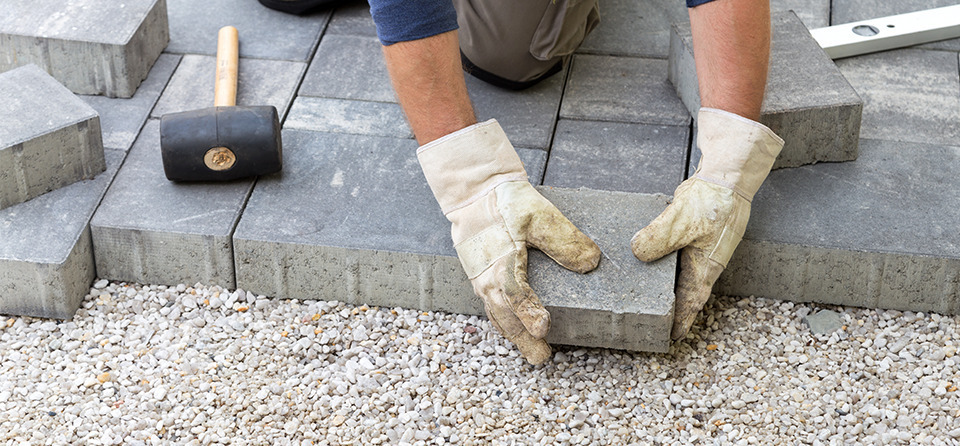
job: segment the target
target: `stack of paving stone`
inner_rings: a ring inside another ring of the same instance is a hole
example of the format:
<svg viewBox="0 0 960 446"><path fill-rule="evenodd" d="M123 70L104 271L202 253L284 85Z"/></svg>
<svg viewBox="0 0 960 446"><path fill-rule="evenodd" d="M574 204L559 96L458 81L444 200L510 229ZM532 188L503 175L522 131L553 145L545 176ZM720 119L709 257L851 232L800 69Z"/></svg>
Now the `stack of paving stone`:
<svg viewBox="0 0 960 446"><path fill-rule="evenodd" d="M58 318L71 317L96 276L89 222L124 157L122 137L111 125L102 129L97 102L110 101L136 102L140 100L135 93L169 40L165 0L132 0L120 6L113 2L90 0L47 2L0 0L0 97L4 98L0 108L0 313ZM91 98L86 102L74 93L103 95L130 99Z"/></svg>

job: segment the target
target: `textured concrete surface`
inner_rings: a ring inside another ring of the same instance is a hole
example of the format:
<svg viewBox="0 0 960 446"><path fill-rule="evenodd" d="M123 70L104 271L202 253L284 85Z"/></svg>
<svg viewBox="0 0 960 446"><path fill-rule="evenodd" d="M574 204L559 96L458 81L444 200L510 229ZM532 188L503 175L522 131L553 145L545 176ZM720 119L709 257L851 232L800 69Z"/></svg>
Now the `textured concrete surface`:
<svg viewBox="0 0 960 446"><path fill-rule="evenodd" d="M863 139L860 159L851 163L829 163L772 172L754 200L751 220L741 244L718 282L715 292L736 295L752 295L875 308L886 308L954 314L960 311L960 233L956 223L960 218L960 181L950 168L960 161L960 147Z"/></svg>
<svg viewBox="0 0 960 446"><path fill-rule="evenodd" d="M167 53L216 55L218 30L224 26L230 25L238 28L241 58L274 59L306 62L313 53L330 15L329 11L322 11L306 16L297 16L268 9L255 1L215 0L196 1L192 0L168 0L170 15L170 42Z"/></svg>
<svg viewBox="0 0 960 446"><path fill-rule="evenodd" d="M234 235L237 269L237 286L258 293L285 298L323 298L376 305L440 310L482 315L482 309L462 271L449 238L449 223L441 214L419 168L414 151L417 144L412 140L285 130L284 136L290 156L302 161L289 166L282 174L260 179ZM627 259L628 245L621 240L610 241L620 249L607 252L607 264L594 275L581 276L568 272L558 273L548 266L536 269L543 299L555 314L553 342L608 346L628 342L624 348L663 350L666 344L646 336L668 333L658 323L672 314L672 302L660 295L673 287L658 281L665 276L671 284L675 267L670 260L651 266ZM598 237L620 236L631 229L603 228L586 208L582 217ZM592 196L567 197L569 205L590 208L610 204ZM649 283L639 275L627 274L630 283L611 279L625 269L650 271ZM631 220L645 218L635 205L621 207ZM635 200L653 200L649 207L661 209L665 202L631 195ZM580 320L574 306L583 304L588 309ZM583 330L581 322L596 329ZM615 299L621 306L610 308Z"/></svg>
<svg viewBox="0 0 960 446"><path fill-rule="evenodd" d="M831 14L833 25L901 14L917 11L948 6L957 5L956 0L908 0L892 2L880 0L833 0ZM921 48L955 51L960 51L960 39L951 39L920 45Z"/></svg>
<svg viewBox="0 0 960 446"><path fill-rule="evenodd" d="M376 27L371 17L369 3L365 0L347 0L336 7L325 32L326 35L341 35L376 36Z"/></svg>
<svg viewBox="0 0 960 446"><path fill-rule="evenodd" d="M0 209L26 201L45 193L83 179L92 178L105 169L99 117L95 111L36 65L28 65L0 74L0 176Z"/></svg>
<svg viewBox="0 0 960 446"><path fill-rule="evenodd" d="M184 184L169 182L164 175L159 147L159 125L157 120L149 120L135 143L91 222L91 229L99 277L129 282L169 284L202 282L231 288L235 287L231 235L253 183L253 179L222 183L198 183Z"/></svg>
<svg viewBox="0 0 960 446"><path fill-rule="evenodd" d="M141 84L134 96L128 99L120 98L110 98L102 96L83 96L80 98L98 112L101 122L103 146L109 149L129 150L133 143L180 61L180 56L167 54L163 54L157 60L149 75Z"/></svg>
<svg viewBox="0 0 960 446"><path fill-rule="evenodd" d="M382 53L381 45L375 36L328 35L321 41L298 94L304 96L384 102L396 102Z"/></svg>
<svg viewBox="0 0 960 446"><path fill-rule="evenodd" d="M27 202L0 211L0 314L24 315L63 319L71 318L96 277L89 227L90 219L123 159L124 153L118 150L107 150L105 154L107 169L93 179L77 182Z"/></svg>
<svg viewBox="0 0 960 446"><path fill-rule="evenodd" d="M115 2L100 0L33 1L29 0L4 0L2 4L3 12L0 16L0 72L28 64L37 64L76 94L100 94L112 97L131 97L169 41L166 0L126 0L121 6Z"/></svg>
<svg viewBox="0 0 960 446"><path fill-rule="evenodd" d="M306 64L297 62L240 58L239 63L237 105L262 106L271 105L276 107L280 116L284 116L292 101ZM214 87L216 75L216 60L214 56L186 55L182 59L177 69L152 112L150 117L159 118L165 114L212 107L214 102Z"/></svg>
<svg viewBox="0 0 960 446"><path fill-rule="evenodd" d="M414 138L399 104L378 102L299 96L295 101L283 125L285 129L310 130L324 132L358 134L399 138Z"/></svg>
<svg viewBox="0 0 960 446"><path fill-rule="evenodd" d="M856 159L857 155L862 107L862 101L835 65L825 54L800 21L792 12L772 14L773 30L770 71L760 121L772 129L785 140L785 145L773 168L790 167L826 161L847 161ZM694 116L699 107L699 93L692 49L692 37L689 26L676 26L672 35L669 78L686 107Z"/></svg>
<svg viewBox="0 0 960 446"><path fill-rule="evenodd" d="M571 188L587 187L591 189L630 192L672 194L677 185L684 179L684 164L689 143L689 126L666 126L588 121L578 121L563 119L558 124L555 138L544 180L544 185Z"/></svg>

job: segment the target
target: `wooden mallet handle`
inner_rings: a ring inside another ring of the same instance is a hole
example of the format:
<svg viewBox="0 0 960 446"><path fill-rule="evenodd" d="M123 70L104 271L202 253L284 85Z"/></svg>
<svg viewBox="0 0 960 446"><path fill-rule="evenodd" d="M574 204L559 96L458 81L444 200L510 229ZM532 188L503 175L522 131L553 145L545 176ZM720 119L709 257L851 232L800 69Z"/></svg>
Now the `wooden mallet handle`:
<svg viewBox="0 0 960 446"><path fill-rule="evenodd" d="M215 94L214 106L236 106L236 101L238 70L239 45L238 38L238 32L236 28L232 26L225 26L219 30L218 39L217 60Z"/></svg>

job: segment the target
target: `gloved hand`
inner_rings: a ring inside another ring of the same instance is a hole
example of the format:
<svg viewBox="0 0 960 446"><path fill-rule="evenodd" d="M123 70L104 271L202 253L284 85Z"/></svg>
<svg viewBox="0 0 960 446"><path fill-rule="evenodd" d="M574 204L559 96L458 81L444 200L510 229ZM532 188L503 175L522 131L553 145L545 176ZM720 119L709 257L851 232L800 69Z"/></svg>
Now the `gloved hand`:
<svg viewBox="0 0 960 446"><path fill-rule="evenodd" d="M477 294L483 301L486 315L497 330L517 346L523 356L532 364L542 363L550 357L551 349L544 339L550 327L550 316L527 282L527 245L539 249L567 269L582 273L590 271L598 265L601 253L596 244L579 230L531 186L518 155L495 119L462 129L418 148L417 155L426 178L443 212L451 223L452 238L461 263Z"/></svg>
<svg viewBox="0 0 960 446"><path fill-rule="evenodd" d="M783 145L783 140L762 124L722 110L701 108L698 115L698 142L702 155L696 173L677 187L671 204L653 221L634 235L630 245L636 257L645 262L653 261L681 248L680 276L677 282L674 322L671 335L674 341L685 336L697 315L710 296L712 287L741 240L750 214L751 200L768 174Z"/></svg>

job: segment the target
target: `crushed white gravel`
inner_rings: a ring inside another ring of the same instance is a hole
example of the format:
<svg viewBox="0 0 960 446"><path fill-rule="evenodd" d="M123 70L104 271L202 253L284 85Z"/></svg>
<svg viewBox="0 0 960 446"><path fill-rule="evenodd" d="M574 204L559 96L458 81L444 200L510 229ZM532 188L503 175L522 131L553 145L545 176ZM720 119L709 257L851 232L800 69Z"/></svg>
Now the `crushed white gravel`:
<svg viewBox="0 0 960 446"><path fill-rule="evenodd" d="M0 317L0 442L7 444L304 444L319 445L414 444L905 444L960 445L960 337L960 317L801 304L754 298L716 298L710 302L687 339L674 344L671 354L631 353L611 350L556 347L553 361L538 367L529 366L482 318L398 309L358 307L335 302L283 300L207 286L142 286L98 281L72 320L61 322L25 317ZM830 335L812 335L801 319L823 307L839 312L845 326Z"/></svg>

